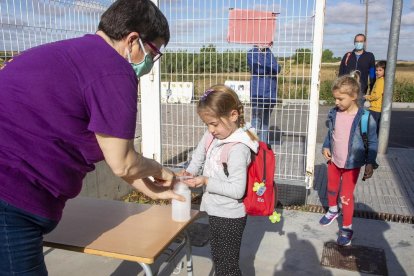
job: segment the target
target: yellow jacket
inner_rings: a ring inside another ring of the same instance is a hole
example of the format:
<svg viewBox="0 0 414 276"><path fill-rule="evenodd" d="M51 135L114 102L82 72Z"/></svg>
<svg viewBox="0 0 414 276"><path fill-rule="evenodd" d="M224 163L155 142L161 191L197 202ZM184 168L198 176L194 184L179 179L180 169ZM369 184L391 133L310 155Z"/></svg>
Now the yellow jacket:
<svg viewBox="0 0 414 276"><path fill-rule="evenodd" d="M376 79L374 86L370 94L366 96L366 100L370 101L370 106L369 110L377 112L381 112L382 108L382 104L384 88L384 76L380 78Z"/></svg>

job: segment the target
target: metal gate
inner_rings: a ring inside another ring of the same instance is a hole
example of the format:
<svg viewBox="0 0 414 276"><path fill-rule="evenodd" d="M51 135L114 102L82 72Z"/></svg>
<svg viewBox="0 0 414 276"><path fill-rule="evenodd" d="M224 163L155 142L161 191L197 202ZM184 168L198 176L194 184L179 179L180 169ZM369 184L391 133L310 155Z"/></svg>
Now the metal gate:
<svg viewBox="0 0 414 276"><path fill-rule="evenodd" d="M212 85L220 83L233 84L236 91L238 85L249 84L250 76L246 64L246 53L252 45L229 43L227 39L230 11L236 9L265 11L277 14L273 45L271 49L282 69L278 77L278 102L274 108L270 120L270 143L276 153L276 168L275 181L283 186L282 196L285 196L285 203L293 201L287 197L294 197L301 201L305 198L305 187L310 188L313 182L313 174L319 94L319 74L321 58L325 1L313 0L278 1L262 0L249 1L193 0L182 1L162 0L158 4L170 23L171 39L160 65L155 70L154 75L148 77L143 83L147 88L155 80L159 80L158 87L161 92L158 99L154 99L154 93L142 98L142 106L147 106L145 99L152 101L151 107L157 102L161 102L160 111L160 129L144 128L145 122L159 128L151 113L147 112L142 113L143 131L143 149L150 148L155 151L145 153L157 158L166 166L181 168L185 166L206 128L196 114L196 103L205 90ZM250 119L250 104L246 101L245 106L246 120ZM288 190L292 185L301 189ZM150 138L147 133L155 133ZM158 137L161 143L157 145ZM145 144L150 141L150 145Z"/></svg>
<svg viewBox="0 0 414 276"><path fill-rule="evenodd" d="M154 67L151 73L140 80L139 109L136 134L142 141L143 154L156 159L168 167L183 168L206 128L196 114L196 103L205 90L213 84L224 83L237 88L241 87L247 122L250 118L250 107L247 88L250 78L246 63L246 53L252 45L228 42L229 15L232 10L249 10L269 12L276 15L272 51L282 68L278 78L278 101L272 112L270 119L270 141L276 153L277 163L275 178L279 184L293 185L310 188L313 183L313 177L319 92L319 73L321 57L325 0L159 0L157 4L166 16L170 24L171 40L162 59ZM80 36L86 33L94 33L102 13L114 1L87 1L43 0L29 1L3 0L0 4L0 58L5 61L22 51L31 47L48 42Z"/></svg>

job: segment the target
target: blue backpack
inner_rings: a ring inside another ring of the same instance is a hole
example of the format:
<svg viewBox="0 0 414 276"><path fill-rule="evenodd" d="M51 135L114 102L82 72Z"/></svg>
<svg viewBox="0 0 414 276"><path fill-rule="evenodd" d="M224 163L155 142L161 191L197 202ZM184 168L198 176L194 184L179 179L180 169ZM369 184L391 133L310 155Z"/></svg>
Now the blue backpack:
<svg viewBox="0 0 414 276"><path fill-rule="evenodd" d="M368 129L369 114L371 113L366 109L364 109L364 112L361 119L361 123L360 125L361 129L361 133L364 140L364 135L368 143L367 137ZM367 144L365 144L365 139L364 141L364 146L366 146L366 151L367 149Z"/></svg>

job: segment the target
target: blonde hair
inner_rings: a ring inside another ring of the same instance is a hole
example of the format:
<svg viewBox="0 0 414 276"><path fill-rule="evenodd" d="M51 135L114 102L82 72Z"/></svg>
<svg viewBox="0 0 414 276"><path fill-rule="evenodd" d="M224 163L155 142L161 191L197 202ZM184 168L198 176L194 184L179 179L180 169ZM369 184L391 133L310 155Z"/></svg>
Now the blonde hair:
<svg viewBox="0 0 414 276"><path fill-rule="evenodd" d="M338 77L333 83L332 88L332 92L337 91L342 94L346 94L350 96L356 96L356 98L358 98L360 94L360 73L358 70L354 70L356 71L353 71L349 74Z"/></svg>
<svg viewBox="0 0 414 276"><path fill-rule="evenodd" d="M197 112L200 116L201 113L207 113L219 119L223 118L227 118L234 109L238 112L238 117L237 126L242 128L246 126L244 115L244 108L237 95L232 89L224 85L218 84L207 89L200 99L197 106ZM252 131L246 130L247 133L250 138L255 141L258 141L259 139Z"/></svg>

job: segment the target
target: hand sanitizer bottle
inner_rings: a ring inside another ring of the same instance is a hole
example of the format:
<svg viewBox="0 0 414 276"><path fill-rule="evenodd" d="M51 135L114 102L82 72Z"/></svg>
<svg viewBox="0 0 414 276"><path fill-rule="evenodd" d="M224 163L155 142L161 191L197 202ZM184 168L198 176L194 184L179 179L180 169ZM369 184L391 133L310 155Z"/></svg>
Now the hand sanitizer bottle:
<svg viewBox="0 0 414 276"><path fill-rule="evenodd" d="M172 199L172 220L179 222L184 222L189 220L190 218L191 204L191 191L185 183L179 182L174 185L174 192L185 197L185 202L177 201L179 200Z"/></svg>

